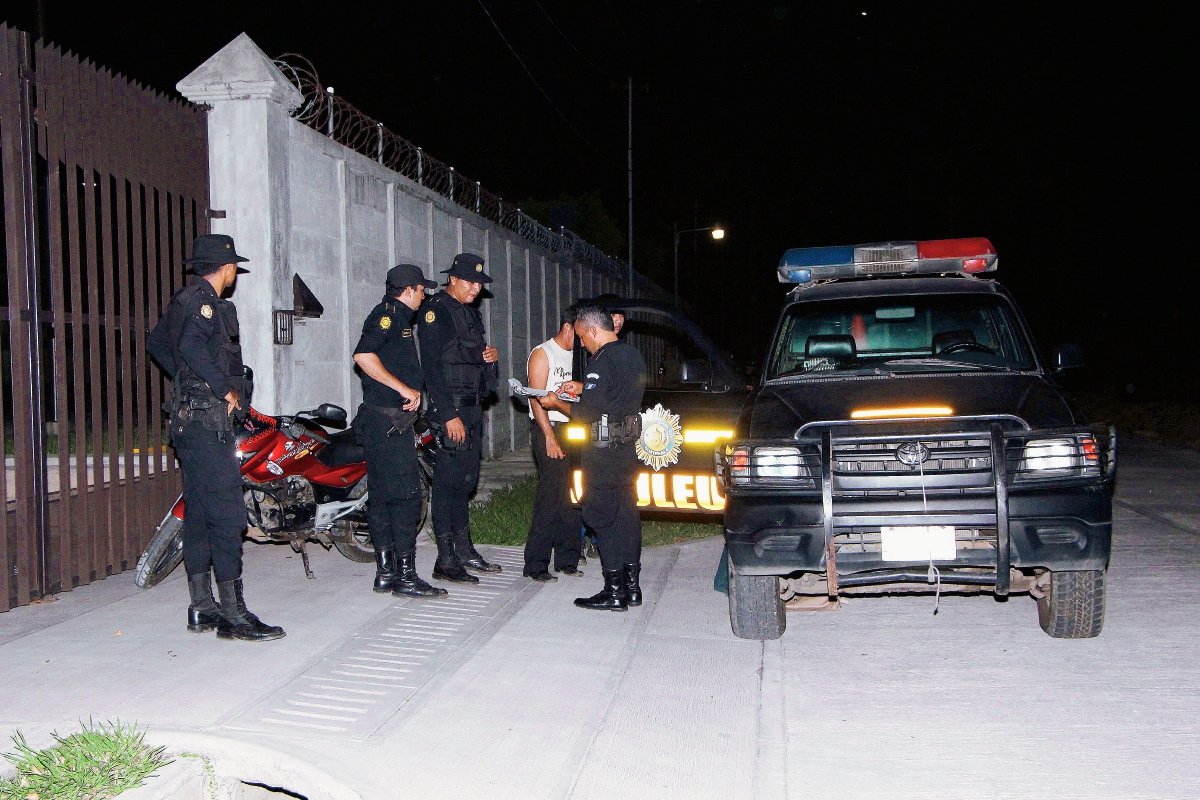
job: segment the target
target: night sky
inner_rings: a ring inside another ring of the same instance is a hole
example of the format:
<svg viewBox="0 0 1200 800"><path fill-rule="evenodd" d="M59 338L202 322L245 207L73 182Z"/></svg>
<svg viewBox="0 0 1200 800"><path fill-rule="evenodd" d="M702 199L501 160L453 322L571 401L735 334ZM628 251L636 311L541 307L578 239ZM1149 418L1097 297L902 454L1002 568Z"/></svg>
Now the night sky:
<svg viewBox="0 0 1200 800"><path fill-rule="evenodd" d="M710 335L744 359L761 354L785 290L774 278L774 266L786 247L964 236L989 236L1001 256L997 277L1017 295L1044 346L1069 340L1087 344L1095 380L1166 387L1163 372L1182 360L1197 365L1191 334L1200 282L1191 237L1196 110L1194 86L1179 92L1191 48L1184 22L1145 6L966 4L572 0L457 0L435 3L322 3L82 4L42 0L46 38L164 91L243 30L271 57L291 50L309 57L327 86L398 133L510 201L600 192L610 216L625 230L626 79L634 77L635 266L671 290L671 227L726 226L725 242L685 237L680 252L682 294ZM37 24L33 1L6 3L7 22L32 32ZM545 94L540 92L484 12L485 7Z"/></svg>

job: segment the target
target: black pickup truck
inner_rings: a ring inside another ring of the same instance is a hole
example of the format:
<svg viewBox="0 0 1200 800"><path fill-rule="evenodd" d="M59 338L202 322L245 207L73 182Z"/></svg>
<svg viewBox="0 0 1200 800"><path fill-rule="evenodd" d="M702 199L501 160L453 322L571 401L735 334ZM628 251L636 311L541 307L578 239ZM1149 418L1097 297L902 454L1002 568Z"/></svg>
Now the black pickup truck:
<svg viewBox="0 0 1200 800"><path fill-rule="evenodd" d="M716 471L727 500L724 521L729 573L729 613L734 634L747 639L777 639L786 628L785 603L791 597L908 591L989 591L1000 597L1021 591L1036 598L1041 627L1053 638L1084 638L1099 635L1103 623L1116 459L1116 429L1087 423L1055 384L1054 373L1083 363L1078 347L1055 347L1048 364L1039 357L1026 323L1006 289L978 275L996 268L996 253L986 238L788 250L779 267L780 280L798 284L781 313L758 386L744 404L732 439L716 448Z"/></svg>

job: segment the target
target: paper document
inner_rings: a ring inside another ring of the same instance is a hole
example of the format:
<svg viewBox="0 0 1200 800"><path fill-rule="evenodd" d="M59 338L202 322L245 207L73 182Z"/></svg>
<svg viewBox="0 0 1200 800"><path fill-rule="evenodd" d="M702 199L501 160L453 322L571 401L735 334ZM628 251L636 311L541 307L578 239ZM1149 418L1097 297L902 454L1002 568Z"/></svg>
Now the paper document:
<svg viewBox="0 0 1200 800"><path fill-rule="evenodd" d="M551 394L551 390L533 388L522 385L520 381L515 378L509 378L508 382L511 394L520 397L539 397ZM562 400L566 402L577 402L578 398L565 392L556 395Z"/></svg>

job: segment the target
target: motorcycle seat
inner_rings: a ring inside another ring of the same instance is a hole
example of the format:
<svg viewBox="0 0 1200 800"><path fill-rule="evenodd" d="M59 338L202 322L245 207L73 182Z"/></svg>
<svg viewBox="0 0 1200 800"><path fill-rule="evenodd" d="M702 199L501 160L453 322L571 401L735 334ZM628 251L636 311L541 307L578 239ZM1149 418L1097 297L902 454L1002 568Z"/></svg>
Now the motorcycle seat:
<svg viewBox="0 0 1200 800"><path fill-rule="evenodd" d="M332 468L365 461L365 452L363 446L358 443L355 431L351 428L328 435L329 444L315 453L315 458L327 467Z"/></svg>

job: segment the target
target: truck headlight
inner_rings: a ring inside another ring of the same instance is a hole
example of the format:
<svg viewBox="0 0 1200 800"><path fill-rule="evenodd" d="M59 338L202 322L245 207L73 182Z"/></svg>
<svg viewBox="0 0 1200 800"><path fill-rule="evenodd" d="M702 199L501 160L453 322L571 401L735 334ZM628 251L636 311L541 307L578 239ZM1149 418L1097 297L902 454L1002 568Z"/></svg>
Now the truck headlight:
<svg viewBox="0 0 1200 800"><path fill-rule="evenodd" d="M1032 480L1040 478L1098 476L1100 472L1100 446L1091 432L1041 439L1030 439L1025 443L1015 476L1017 480Z"/></svg>
<svg viewBox="0 0 1200 800"><path fill-rule="evenodd" d="M1076 443L1070 439L1046 439L1030 441L1026 446L1024 452L1025 469L1041 471L1069 469L1075 465Z"/></svg>
<svg viewBox="0 0 1200 800"><path fill-rule="evenodd" d="M795 478L800 477L800 449L793 447L759 447L754 450L755 473L757 477L770 478Z"/></svg>

